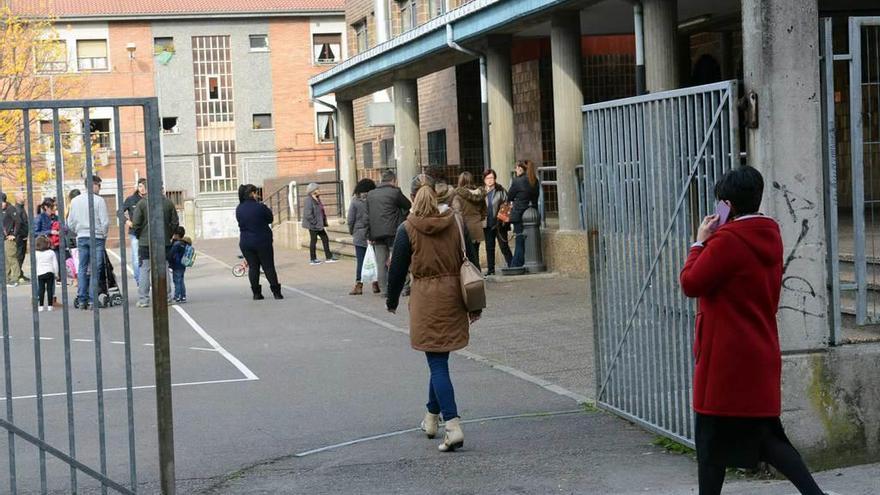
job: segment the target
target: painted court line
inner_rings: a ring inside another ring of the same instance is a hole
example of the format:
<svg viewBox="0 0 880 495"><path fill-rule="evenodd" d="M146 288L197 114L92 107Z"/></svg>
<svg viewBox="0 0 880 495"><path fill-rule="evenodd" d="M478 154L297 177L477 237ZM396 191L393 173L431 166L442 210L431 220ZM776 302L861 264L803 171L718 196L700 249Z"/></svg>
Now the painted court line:
<svg viewBox="0 0 880 495"><path fill-rule="evenodd" d="M259 377L253 372L237 358L224 348L212 337L183 309L178 305L170 306L181 315L194 331L198 334L211 346L211 350L218 352L244 375L247 380L259 380ZM121 258L117 253L108 250L107 252L113 255L117 260L121 262ZM133 274L131 267L128 267L128 272ZM153 344L143 344L146 345L153 346ZM204 256L211 258L209 255ZM219 262L219 260L213 260Z"/></svg>
<svg viewBox="0 0 880 495"><path fill-rule="evenodd" d="M250 378L238 378L234 379L218 380L180 383L173 383L171 387L180 387L202 385L234 383L252 381ZM67 396L67 392L61 392L57 393L44 393L42 396L43 398ZM113 392L125 391L126 387L116 387L112 388L103 388L104 393ZM140 386L133 386L132 390L140 390L155 389L155 385L144 385ZM92 394L98 391L95 389L89 390L75 391L71 394L76 395ZM26 395L24 396L16 396L12 397L13 400L28 399L35 399L38 395ZM5 397L0 397L0 402L6 401Z"/></svg>
<svg viewBox="0 0 880 495"><path fill-rule="evenodd" d="M194 347L190 347L187 349L199 351L218 352L218 350L213 348Z"/></svg>
<svg viewBox="0 0 880 495"><path fill-rule="evenodd" d="M364 437L350 441L335 444L295 454L294 457L303 457L344 447L381 439L402 435L413 432L422 431L417 427L366 437ZM478 418L467 420L462 420L461 424L479 423L493 421L530 418L539 417L545 417L576 414L585 412L580 409L571 410L538 413L529 413L514 415L497 416Z"/></svg>
<svg viewBox="0 0 880 495"><path fill-rule="evenodd" d="M536 385L558 395L570 398L578 403L594 403L592 399L515 368L501 364L483 356L467 350L461 350L454 353L492 368ZM283 288L329 306L358 318L372 323L380 327L403 334L410 335L407 330L380 319L346 307L300 289L286 285L282 285ZM199 250L199 256L209 259L231 270L232 266Z"/></svg>

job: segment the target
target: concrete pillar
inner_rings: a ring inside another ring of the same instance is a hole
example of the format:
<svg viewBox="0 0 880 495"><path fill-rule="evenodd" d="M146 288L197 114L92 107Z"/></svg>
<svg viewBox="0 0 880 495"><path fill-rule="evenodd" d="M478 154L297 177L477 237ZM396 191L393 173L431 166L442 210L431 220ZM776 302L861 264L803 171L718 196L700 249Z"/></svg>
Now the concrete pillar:
<svg viewBox="0 0 880 495"><path fill-rule="evenodd" d="M555 139L560 230L576 230L580 228L580 221L575 171L575 167L583 162L583 117L581 107L583 103L583 95L581 85L581 68L582 64L581 43L580 16L578 12L565 12L554 15L551 21L551 49Z"/></svg>
<svg viewBox="0 0 880 495"><path fill-rule="evenodd" d="M745 92L756 92L758 100L758 127L747 131L748 163L763 173L765 182L764 212L772 216L780 223L784 246L785 271L778 319L782 349L799 350L824 347L829 334L826 289L826 253L823 202L822 138L819 58L816 49L819 42L817 25L818 11L817 0L742 0Z"/></svg>
<svg viewBox="0 0 880 495"><path fill-rule="evenodd" d="M488 87L489 137L491 162L489 166L494 169L502 183L506 184L512 172L515 159L515 138L512 77L511 66L511 36L507 35L489 37L486 55L487 59Z"/></svg>
<svg viewBox="0 0 880 495"><path fill-rule="evenodd" d="M396 80L393 84L393 92L395 116L394 142L395 148L395 159L397 166L398 183L404 191L408 191L410 181L421 172L419 114L418 101L417 80L413 79Z"/></svg>
<svg viewBox="0 0 880 495"><path fill-rule="evenodd" d="M651 93L666 90L679 88L678 69L678 48L676 44L677 28L677 0L642 0L643 7L646 83L646 90Z"/></svg>
<svg viewBox="0 0 880 495"><path fill-rule="evenodd" d="M340 181L343 180L343 192L345 207L347 208L357 181L357 174L355 156L355 128L353 110L353 102L350 100L337 100L337 107L338 111L337 118L337 151L339 155Z"/></svg>

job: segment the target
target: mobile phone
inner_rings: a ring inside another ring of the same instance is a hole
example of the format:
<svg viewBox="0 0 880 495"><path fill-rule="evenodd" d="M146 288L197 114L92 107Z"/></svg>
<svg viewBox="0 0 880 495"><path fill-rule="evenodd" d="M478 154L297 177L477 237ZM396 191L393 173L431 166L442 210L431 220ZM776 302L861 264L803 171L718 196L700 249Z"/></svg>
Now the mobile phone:
<svg viewBox="0 0 880 495"><path fill-rule="evenodd" d="M715 230L727 223L729 217L730 211L730 207L726 203L722 201L718 201L716 204L715 214L718 218L714 225L713 230Z"/></svg>

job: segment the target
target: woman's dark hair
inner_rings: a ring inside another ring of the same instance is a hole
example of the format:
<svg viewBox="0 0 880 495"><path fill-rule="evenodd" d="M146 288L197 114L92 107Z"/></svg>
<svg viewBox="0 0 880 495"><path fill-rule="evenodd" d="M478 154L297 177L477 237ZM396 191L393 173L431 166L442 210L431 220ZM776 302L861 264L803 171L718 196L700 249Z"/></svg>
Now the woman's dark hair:
<svg viewBox="0 0 880 495"><path fill-rule="evenodd" d="M522 168L525 172L524 175L528 178L529 183L532 187L536 186L538 182L537 177L537 171L535 166L531 160L521 160L516 163L516 167Z"/></svg>
<svg viewBox="0 0 880 495"><path fill-rule="evenodd" d="M764 188L763 178L759 171L749 166L741 166L726 173L715 185L715 195L718 200L730 201L734 215L739 216L757 213L760 207Z"/></svg>
<svg viewBox="0 0 880 495"><path fill-rule="evenodd" d="M72 189L68 194L68 203L76 197L80 195L81 191L78 189Z"/></svg>
<svg viewBox="0 0 880 495"><path fill-rule="evenodd" d="M257 191L256 185L251 184L244 184L239 186L238 193L240 204L249 199L250 199L251 195Z"/></svg>
<svg viewBox="0 0 880 495"><path fill-rule="evenodd" d="M44 235L36 236L35 242L35 246L36 250L41 251L45 251L50 249L50 243L48 238Z"/></svg>
<svg viewBox="0 0 880 495"><path fill-rule="evenodd" d="M364 178L357 183L353 192L355 195L367 193L372 190L376 188L376 184L373 180L368 178Z"/></svg>
<svg viewBox="0 0 880 495"><path fill-rule="evenodd" d="M494 169L489 168L484 171L482 175L482 176L484 180L487 176L492 175L497 181L497 174L494 170Z"/></svg>

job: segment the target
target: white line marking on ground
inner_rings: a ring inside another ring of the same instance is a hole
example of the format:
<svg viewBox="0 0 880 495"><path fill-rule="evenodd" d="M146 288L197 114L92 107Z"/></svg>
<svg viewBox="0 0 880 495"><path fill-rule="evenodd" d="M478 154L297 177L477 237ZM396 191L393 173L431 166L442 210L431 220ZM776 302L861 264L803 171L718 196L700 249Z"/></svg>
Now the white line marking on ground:
<svg viewBox="0 0 880 495"><path fill-rule="evenodd" d="M466 358L479 362L499 371L506 373L539 386L553 393L570 398L579 403L595 403L592 399L515 368L498 363L488 358L467 350L461 350L453 352ZM392 331L409 335L408 330L396 326L388 322L346 307L300 289L282 284L283 288L337 309L356 317ZM199 251L199 255L212 260L221 265L231 269L232 266L205 253Z"/></svg>
<svg viewBox="0 0 880 495"><path fill-rule="evenodd" d="M40 340L54 340L54 338L48 337L39 337ZM33 341L35 339L32 337L29 339Z"/></svg>
<svg viewBox="0 0 880 495"><path fill-rule="evenodd" d="M77 342L88 342L86 343L94 342L92 339L72 339L72 341Z"/></svg>
<svg viewBox="0 0 880 495"><path fill-rule="evenodd" d="M201 327L186 311L179 306L172 306L190 325L212 348L218 352L231 363L249 380L260 380L257 376L237 358L226 350Z"/></svg>
<svg viewBox="0 0 880 495"><path fill-rule="evenodd" d="M222 384L242 382L252 381L251 379L245 378L230 379L206 381L179 383L173 383L171 387L180 387L214 384ZM124 387L115 387L113 388L103 388L104 393L123 391L128 390ZM67 396L67 392L61 392L57 393L42 394L42 398L53 397ZM138 390L155 389L155 385L145 385L141 386L133 386L132 390ZM90 390L75 391L71 394L78 395L97 393L96 389ZM25 396L16 396L12 397L13 400L28 399L36 399L37 395L27 395ZM6 401L6 397L0 397L0 402Z"/></svg>
<svg viewBox="0 0 880 495"><path fill-rule="evenodd" d="M369 441L392 437L422 430L417 427L357 439L311 450L295 454L294 457L302 457L343 447L364 443ZM579 408L574 410L557 411L541 413L529 413L514 415L497 416L478 418L467 420L462 420L460 424L478 423L490 421L556 416L580 413L585 412Z"/></svg>
<svg viewBox="0 0 880 495"><path fill-rule="evenodd" d="M218 352L218 350L213 348L195 347L189 347L190 350L204 351L213 352Z"/></svg>
<svg viewBox="0 0 880 495"><path fill-rule="evenodd" d="M111 341L110 343L112 344L123 345L126 343L123 341Z"/></svg>
<svg viewBox="0 0 880 495"><path fill-rule="evenodd" d="M211 346L211 350L218 352L232 364L249 380L259 380L259 377L255 374L237 358L225 349L202 328L186 311L176 304L173 307L193 329L197 333ZM117 260L121 261L120 256L113 251L109 251ZM209 258L219 263L219 261L208 255L204 255ZM130 267L128 272L133 273ZM207 349L195 349L198 350L209 350ZM143 344L151 346L154 344Z"/></svg>
<svg viewBox="0 0 880 495"><path fill-rule="evenodd" d="M152 343L144 343L143 346L153 347L155 345Z"/></svg>

